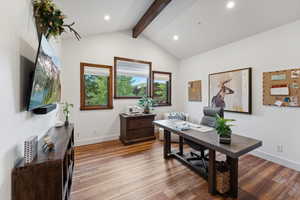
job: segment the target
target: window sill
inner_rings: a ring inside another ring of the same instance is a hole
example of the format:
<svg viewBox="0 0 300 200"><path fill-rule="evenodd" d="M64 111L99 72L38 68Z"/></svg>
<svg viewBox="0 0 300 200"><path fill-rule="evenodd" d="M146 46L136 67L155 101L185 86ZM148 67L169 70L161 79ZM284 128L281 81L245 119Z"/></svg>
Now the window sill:
<svg viewBox="0 0 300 200"><path fill-rule="evenodd" d="M169 107L173 105L171 104L162 104L158 105L153 106L155 107Z"/></svg>
<svg viewBox="0 0 300 200"><path fill-rule="evenodd" d="M98 110L108 110L113 109L113 106L108 106L102 107L93 106L89 107L80 107L80 110L83 111Z"/></svg>

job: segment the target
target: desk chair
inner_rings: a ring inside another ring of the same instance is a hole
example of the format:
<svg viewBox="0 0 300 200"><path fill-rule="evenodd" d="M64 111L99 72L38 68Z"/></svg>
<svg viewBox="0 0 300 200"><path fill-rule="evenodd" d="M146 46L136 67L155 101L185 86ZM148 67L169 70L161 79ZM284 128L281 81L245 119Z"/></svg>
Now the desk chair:
<svg viewBox="0 0 300 200"><path fill-rule="evenodd" d="M184 142L194 150L197 152L200 152L200 156L199 154L192 151L191 152L190 151L191 157L187 159L188 161L199 160L201 161L203 167L205 168L206 172L208 172L208 168L206 163L208 160L209 159L207 154L206 153L207 148L192 141L187 139L185 139ZM203 111L204 113L204 117L202 118L201 123L202 125L211 127L215 128L216 126L216 116L217 114L221 117L225 116L222 108L220 108L204 107Z"/></svg>

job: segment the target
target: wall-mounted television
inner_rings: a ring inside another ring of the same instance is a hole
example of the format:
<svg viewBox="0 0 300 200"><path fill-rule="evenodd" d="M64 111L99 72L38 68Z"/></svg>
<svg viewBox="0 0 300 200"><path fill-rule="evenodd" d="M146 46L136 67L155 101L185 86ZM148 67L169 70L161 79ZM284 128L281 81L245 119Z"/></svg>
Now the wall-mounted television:
<svg viewBox="0 0 300 200"><path fill-rule="evenodd" d="M58 58L54 53L53 49L44 36L41 36L37 55L35 65L35 71L32 80L32 86L30 94L31 94L28 105L28 111L33 111L40 108L49 106L54 104L60 101L61 94L60 71L61 67L60 62Z"/></svg>

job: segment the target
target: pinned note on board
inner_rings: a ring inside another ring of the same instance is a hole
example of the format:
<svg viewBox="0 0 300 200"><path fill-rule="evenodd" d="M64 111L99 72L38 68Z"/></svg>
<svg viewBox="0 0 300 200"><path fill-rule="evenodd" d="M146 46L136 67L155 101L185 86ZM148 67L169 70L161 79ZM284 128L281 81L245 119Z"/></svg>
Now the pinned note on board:
<svg viewBox="0 0 300 200"><path fill-rule="evenodd" d="M279 100L275 101L274 105L279 106L279 107L283 105L283 102Z"/></svg>
<svg viewBox="0 0 300 200"><path fill-rule="evenodd" d="M270 90L270 94L273 96L282 96L289 95L289 89L288 85L284 84L286 85L273 85Z"/></svg>
<svg viewBox="0 0 300 200"><path fill-rule="evenodd" d="M295 70L291 72L291 78L294 79L300 78L300 70Z"/></svg>
<svg viewBox="0 0 300 200"><path fill-rule="evenodd" d="M272 75L271 78L272 81L279 80L277 81L282 80L286 80L286 74L274 74L276 75Z"/></svg>

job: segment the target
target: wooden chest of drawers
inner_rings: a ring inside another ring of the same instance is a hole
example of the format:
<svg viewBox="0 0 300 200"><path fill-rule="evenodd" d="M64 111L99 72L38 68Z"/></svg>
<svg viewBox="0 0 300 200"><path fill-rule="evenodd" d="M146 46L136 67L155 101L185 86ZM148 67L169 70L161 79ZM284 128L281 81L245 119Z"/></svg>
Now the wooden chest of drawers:
<svg viewBox="0 0 300 200"><path fill-rule="evenodd" d="M125 144L130 144L143 141L155 139L154 129L154 125L152 124L153 120L154 122L155 114L144 114L134 115L120 114L120 140Z"/></svg>

